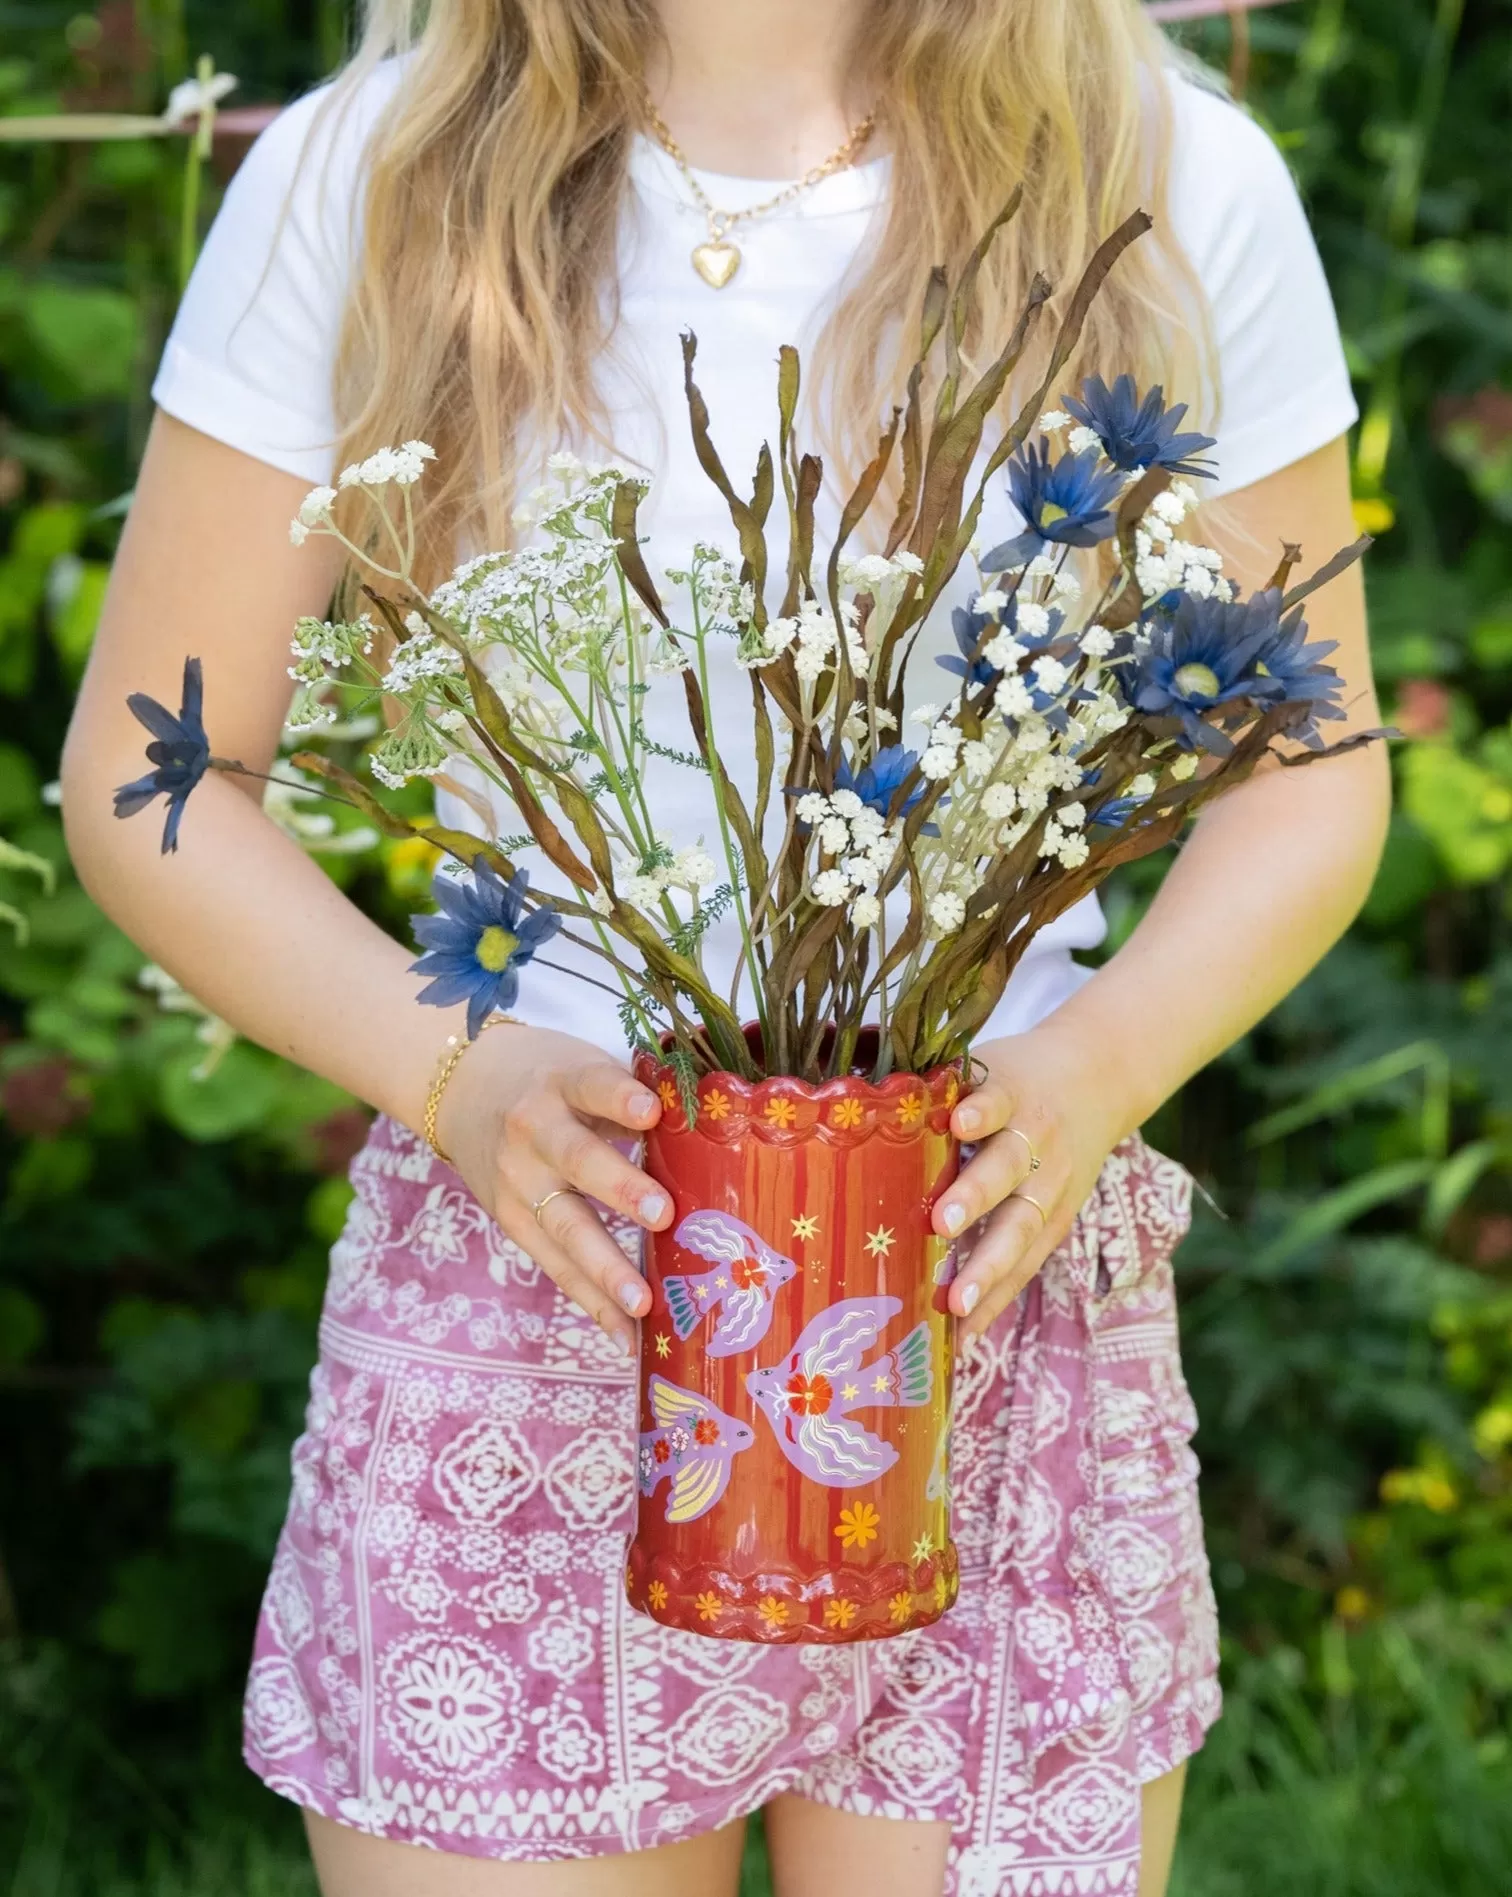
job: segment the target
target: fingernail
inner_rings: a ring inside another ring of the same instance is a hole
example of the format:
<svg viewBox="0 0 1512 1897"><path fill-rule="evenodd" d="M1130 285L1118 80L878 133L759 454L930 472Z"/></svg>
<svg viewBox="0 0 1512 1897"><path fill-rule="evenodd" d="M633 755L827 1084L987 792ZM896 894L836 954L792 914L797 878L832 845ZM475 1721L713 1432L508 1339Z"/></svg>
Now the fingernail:
<svg viewBox="0 0 1512 1897"><path fill-rule="evenodd" d="M636 1117L643 1117L654 1109L657 1103L655 1097L648 1093L642 1092L632 1096L629 1105L631 1113Z"/></svg>
<svg viewBox="0 0 1512 1897"><path fill-rule="evenodd" d="M646 1222L655 1222L663 1216L667 1208L667 1201L661 1193L649 1193L639 1200L639 1213Z"/></svg>
<svg viewBox="0 0 1512 1897"><path fill-rule="evenodd" d="M947 1202L940 1210L941 1221L948 1233L953 1235L961 1229L965 1222L966 1213L963 1206L958 1202Z"/></svg>
<svg viewBox="0 0 1512 1897"><path fill-rule="evenodd" d="M970 1283L963 1290L961 1300L964 1314L969 1316L979 1301L980 1295L980 1286L975 1283Z"/></svg>
<svg viewBox="0 0 1512 1897"><path fill-rule="evenodd" d="M974 1132L979 1124L979 1114L975 1108L963 1108L958 1111L956 1118L958 1132L963 1135Z"/></svg>
<svg viewBox="0 0 1512 1897"><path fill-rule="evenodd" d="M621 1356L628 1359L632 1354L632 1348L629 1340L622 1334L614 1332L614 1341L618 1351Z"/></svg>
<svg viewBox="0 0 1512 1897"><path fill-rule="evenodd" d="M627 1282L620 1288L619 1301L629 1314L635 1316L640 1310L643 1288L639 1283Z"/></svg>

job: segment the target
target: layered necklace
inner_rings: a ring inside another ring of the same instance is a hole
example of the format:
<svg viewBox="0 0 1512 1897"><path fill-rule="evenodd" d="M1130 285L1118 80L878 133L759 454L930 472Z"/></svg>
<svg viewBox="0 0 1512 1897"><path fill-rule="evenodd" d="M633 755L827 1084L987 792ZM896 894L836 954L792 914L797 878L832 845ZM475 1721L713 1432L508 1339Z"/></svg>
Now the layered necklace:
<svg viewBox="0 0 1512 1897"><path fill-rule="evenodd" d="M765 216L802 195L832 174L850 167L873 134L878 116L875 108L866 115L833 153L769 199L733 212L720 209L710 200L647 90L643 98L645 115L658 144L676 166L708 224L708 237L691 250L691 265L706 284L717 291L730 283L740 267L743 253L727 234L736 226Z"/></svg>

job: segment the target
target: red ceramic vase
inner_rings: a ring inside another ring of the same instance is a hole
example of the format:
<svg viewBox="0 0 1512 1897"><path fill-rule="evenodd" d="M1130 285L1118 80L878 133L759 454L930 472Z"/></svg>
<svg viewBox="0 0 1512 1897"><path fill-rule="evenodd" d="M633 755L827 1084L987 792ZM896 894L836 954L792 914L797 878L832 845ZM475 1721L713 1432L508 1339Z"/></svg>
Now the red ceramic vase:
<svg viewBox="0 0 1512 1897"><path fill-rule="evenodd" d="M891 1077L877 1086L856 1074L815 1085L784 1076L753 1084L720 1072L698 1082L696 1121L690 1128L673 1072L642 1056L637 1075L661 1094L665 1113L646 1143L645 1169L672 1193L676 1218L646 1246L652 1305L641 1326L638 1529L627 1558L630 1603L661 1623L717 1637L775 1643L838 1643L889 1636L937 1620L956 1599L958 1562L950 1534L948 1455L954 1352L946 1295L955 1264L951 1244L930 1231L930 1208L959 1170L959 1148L947 1125L963 1085L958 1068Z"/></svg>

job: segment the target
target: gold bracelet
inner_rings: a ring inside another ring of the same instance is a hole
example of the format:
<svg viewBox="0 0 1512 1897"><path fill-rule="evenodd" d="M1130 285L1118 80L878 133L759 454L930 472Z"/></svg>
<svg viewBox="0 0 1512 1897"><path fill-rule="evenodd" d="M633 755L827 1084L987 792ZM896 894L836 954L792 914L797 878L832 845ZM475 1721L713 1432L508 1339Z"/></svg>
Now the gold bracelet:
<svg viewBox="0 0 1512 1897"><path fill-rule="evenodd" d="M459 1062L474 1042L465 1035L452 1034L443 1045L425 1104L422 1123L423 1137L436 1156L451 1167L454 1163L440 1145L437 1134L437 1119L442 1097ZM479 1037L490 1028L503 1024L526 1025L519 1017L506 1013L496 1013L484 1022L479 1031Z"/></svg>

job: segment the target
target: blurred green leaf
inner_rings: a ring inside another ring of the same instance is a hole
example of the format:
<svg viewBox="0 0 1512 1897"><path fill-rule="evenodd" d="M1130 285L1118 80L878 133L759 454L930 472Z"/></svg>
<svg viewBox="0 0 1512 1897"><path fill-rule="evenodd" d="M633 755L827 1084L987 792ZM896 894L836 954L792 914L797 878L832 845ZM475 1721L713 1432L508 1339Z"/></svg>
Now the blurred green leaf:
<svg viewBox="0 0 1512 1897"><path fill-rule="evenodd" d="M245 1043L236 1043L205 1078L196 1077L201 1050L192 1047L172 1059L163 1070L160 1086L161 1107L168 1121L189 1139L200 1141L221 1141L258 1126L265 1120L280 1095L280 1072L276 1058Z"/></svg>

